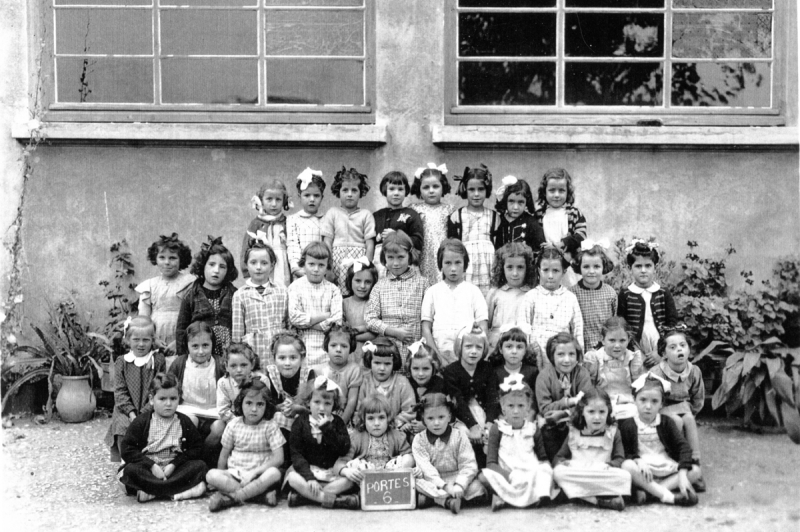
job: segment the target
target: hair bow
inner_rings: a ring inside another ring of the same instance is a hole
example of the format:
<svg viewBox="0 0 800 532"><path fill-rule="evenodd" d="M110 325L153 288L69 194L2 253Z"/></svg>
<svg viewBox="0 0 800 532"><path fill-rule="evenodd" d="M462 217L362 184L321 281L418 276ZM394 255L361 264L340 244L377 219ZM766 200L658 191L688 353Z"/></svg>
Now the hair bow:
<svg viewBox="0 0 800 532"><path fill-rule="evenodd" d="M249 237L257 242L261 242L266 245L269 245L267 234L263 230L258 230L254 233L249 231L247 233Z"/></svg>
<svg viewBox="0 0 800 532"><path fill-rule="evenodd" d="M369 352L374 354L377 350L377 346L370 341L366 341L362 346L362 353Z"/></svg>
<svg viewBox="0 0 800 532"><path fill-rule="evenodd" d="M363 268L369 268L371 265L370 261L364 256L357 259L352 263L353 267L353 272L356 273L360 272Z"/></svg>
<svg viewBox="0 0 800 532"><path fill-rule="evenodd" d="M132 321L132 316L128 316L125 320L123 324L123 335L127 333L126 332Z"/></svg>
<svg viewBox="0 0 800 532"><path fill-rule="evenodd" d="M314 170L308 167L297 176L297 180L300 181L300 191L305 190L312 182L314 176L322 177L322 171Z"/></svg>
<svg viewBox="0 0 800 532"><path fill-rule="evenodd" d="M497 188L495 193L498 198L502 198L507 188L517 183L519 179L512 175L508 175L503 177L501 181L501 186Z"/></svg>
<svg viewBox="0 0 800 532"><path fill-rule="evenodd" d="M330 392L337 391L341 392L340 387L333 381L329 379L323 375L319 375L314 381L314 388L318 390L323 390Z"/></svg>
<svg viewBox="0 0 800 532"><path fill-rule="evenodd" d="M426 345L426 341L424 337L419 340L409 345L407 349L412 356L416 355L421 347L424 345ZM363 346L362 349L363 351Z"/></svg>
<svg viewBox="0 0 800 532"><path fill-rule="evenodd" d="M262 202L258 195L254 195L251 199L251 204L252 208L256 210L257 212L262 213L264 212Z"/></svg>
<svg viewBox="0 0 800 532"><path fill-rule="evenodd" d="M626 253L632 252L635 247L640 244L644 245L650 250L652 250L659 247L659 244L656 242L650 242L640 239L634 238L631 243L626 249Z"/></svg>
<svg viewBox="0 0 800 532"><path fill-rule="evenodd" d="M588 239L583 240L581 243L581 250L586 251L591 250L594 246L599 246L605 250L609 249L611 244L608 238L602 238L601 240L595 241Z"/></svg>
<svg viewBox="0 0 800 532"><path fill-rule="evenodd" d="M429 162L426 167L420 167L416 170L415 175L416 178L419 179L422 173L427 169L434 169L440 171L444 175L448 174L448 170L445 163L438 166L435 163Z"/></svg>
<svg viewBox="0 0 800 532"><path fill-rule="evenodd" d="M178 233L173 232L170 236L160 235L160 239L161 243L166 244L177 244L180 242Z"/></svg>
<svg viewBox="0 0 800 532"><path fill-rule="evenodd" d="M202 243L200 247L202 252L208 252L213 246L218 245L223 246L222 237L214 237L208 234L208 238L207 242Z"/></svg>
<svg viewBox="0 0 800 532"><path fill-rule="evenodd" d="M504 380L499 386L500 390L506 393L513 391L520 391L524 390L525 384L522 379L519 375L508 375Z"/></svg>
<svg viewBox="0 0 800 532"><path fill-rule="evenodd" d="M648 379L652 380L656 380L660 382L664 390L665 394L670 394L671 386L670 382L662 378L650 371L647 372L643 374L634 381L631 386L634 391L638 392L646 383Z"/></svg>

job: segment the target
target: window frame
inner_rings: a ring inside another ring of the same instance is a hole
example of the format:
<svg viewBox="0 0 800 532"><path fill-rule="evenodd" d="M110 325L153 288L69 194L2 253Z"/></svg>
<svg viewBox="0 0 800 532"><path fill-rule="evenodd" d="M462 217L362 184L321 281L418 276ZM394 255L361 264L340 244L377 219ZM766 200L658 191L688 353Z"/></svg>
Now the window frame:
<svg viewBox="0 0 800 532"><path fill-rule="evenodd" d="M664 107L622 106L559 106L563 98L564 86L559 80L564 70L564 32L558 30L564 27L565 12L615 12L605 8L565 8L565 0L556 0L556 8L464 8L470 12L556 12L556 56L537 60L556 62L556 106L467 106L458 104L458 26L458 0L448 0L445 16L445 37L444 126L474 125L617 126L786 126L786 83L790 17L785 16L789 9L784 0L774 0L773 7L771 71L771 108L671 107L671 71L666 75L671 63L672 39L666 37L672 26L671 0L665 0L664 8L658 10L665 12L664 33L665 48L663 57L642 59L648 62L656 61L665 65L663 82L664 90ZM617 12L653 12L653 9L618 8ZM752 9L726 10L700 10L695 11L721 12L740 11L758 12ZM602 62L609 58L596 58L586 62ZM729 62L745 62L746 60L729 59ZM475 61L486 60L476 56ZM679 62L696 62L682 59Z"/></svg>

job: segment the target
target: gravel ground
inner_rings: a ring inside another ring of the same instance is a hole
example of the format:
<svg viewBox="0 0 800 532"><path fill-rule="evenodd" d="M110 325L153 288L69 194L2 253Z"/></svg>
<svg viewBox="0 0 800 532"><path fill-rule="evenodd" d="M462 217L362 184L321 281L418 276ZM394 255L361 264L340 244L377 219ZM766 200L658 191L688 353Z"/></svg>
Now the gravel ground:
<svg viewBox="0 0 800 532"><path fill-rule="evenodd" d="M487 507L463 509L457 518L440 508L417 511L383 512L327 511L314 507L288 509L284 500L275 509L253 503L212 515L207 511L207 499L179 502L154 501L142 505L123 494L115 477L117 466L109 462L102 440L110 420L100 414L89 423L70 425L55 421L39 427L28 420L15 420L16 426L3 430L0 463L2 478L2 530L33 532L57 530L154 531L242 530L246 525L278 526L285 530L340 530L378 526L383 531L424 529L506 531L515 526L534 526L543 530L603 530L648 532L673 531L687 527L697 530L800 530L800 446L794 446L784 434L755 434L738 430L730 421L714 420L701 424L705 478L709 488L695 508L677 508L656 504L628 508L620 514L578 503L536 510L504 510L493 514Z"/></svg>

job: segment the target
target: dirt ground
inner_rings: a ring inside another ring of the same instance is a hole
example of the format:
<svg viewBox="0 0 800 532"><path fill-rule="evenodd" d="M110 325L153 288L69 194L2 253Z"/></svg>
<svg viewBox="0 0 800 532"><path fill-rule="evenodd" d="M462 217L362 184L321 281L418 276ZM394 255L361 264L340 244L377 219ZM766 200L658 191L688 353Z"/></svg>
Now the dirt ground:
<svg viewBox="0 0 800 532"><path fill-rule="evenodd" d="M28 420L16 420L13 428L3 430L0 469L2 476L2 529L6 531L96 530L111 531L199 531L244 530L247 525L263 528L275 526L287 531L365 529L374 525L384 531L480 529L484 532L509 531L515 526L534 527L540 530L600 530L652 532L686 529L739 531L766 530L785 531L800 530L800 446L794 446L785 434L755 434L738 430L731 421L716 419L702 423L703 465L708 488L696 508L676 508L653 503L642 507L631 506L621 513L598 509L578 503L533 510L503 510L493 514L488 507L467 507L456 517L440 508L394 512L326 511L316 507L287 508L285 499L275 508L252 504L211 515L207 509L207 499L176 503L157 501L141 504L123 494L116 479L116 465L107 461L107 451L102 442L109 420L100 414L89 423L70 425L55 421L39 427Z"/></svg>

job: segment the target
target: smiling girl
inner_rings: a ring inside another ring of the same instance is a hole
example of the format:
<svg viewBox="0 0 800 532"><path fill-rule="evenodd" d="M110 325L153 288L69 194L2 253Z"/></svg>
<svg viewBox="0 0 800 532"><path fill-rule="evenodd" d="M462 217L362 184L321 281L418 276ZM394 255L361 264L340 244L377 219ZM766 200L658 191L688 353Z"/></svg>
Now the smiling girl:
<svg viewBox="0 0 800 532"><path fill-rule="evenodd" d="M489 318L489 333L490 349L494 350L500 335L500 330L504 325L515 323L518 308L525 296L535 285L534 251L525 244L518 242L513 242L504 245L495 252L495 259L492 271L492 288L486 298Z"/></svg>
<svg viewBox="0 0 800 532"><path fill-rule="evenodd" d="M596 348L602 338L601 332L602 324L617 313L617 295L614 289L603 281L604 276L612 271L614 266L608 257L606 248L601 244L585 241L581 243L581 248L571 266L573 271L581 274L582 278L569 289L577 298L581 311L584 327L584 347L588 350Z"/></svg>
<svg viewBox="0 0 800 532"><path fill-rule="evenodd" d="M442 202L442 197L448 194L451 189L450 184L446 178L447 168L444 164L437 166L433 163L428 163L426 168L418 168L415 174L415 179L411 187L411 193L424 201L410 206L420 214L424 228L424 237L423 250L420 261L420 269L423 275L427 278L430 285L436 284L440 278L439 270L437 266L437 253L440 245L447 235L447 221L453 210L452 206Z"/></svg>

